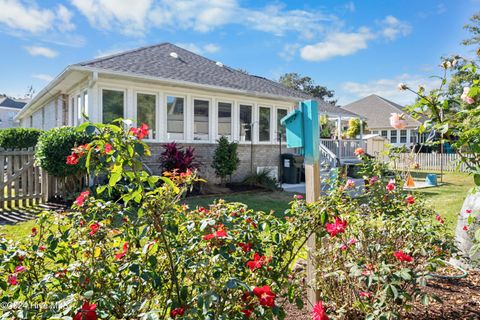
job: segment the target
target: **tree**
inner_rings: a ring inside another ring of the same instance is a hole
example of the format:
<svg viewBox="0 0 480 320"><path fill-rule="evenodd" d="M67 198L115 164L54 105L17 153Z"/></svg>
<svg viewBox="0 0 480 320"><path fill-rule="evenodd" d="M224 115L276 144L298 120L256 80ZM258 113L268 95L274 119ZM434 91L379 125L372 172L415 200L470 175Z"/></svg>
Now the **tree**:
<svg viewBox="0 0 480 320"><path fill-rule="evenodd" d="M480 45L480 12L475 14L470 18L470 24L465 24L464 29L471 33L471 38L463 40L462 44L466 46L475 45L477 46Z"/></svg>
<svg viewBox="0 0 480 320"><path fill-rule="evenodd" d="M335 92L326 88L325 86L316 85L312 78L307 76L302 76L297 73L286 73L280 77L278 82L290 88L301 91L316 98L322 99L325 101L335 105L337 101L334 97Z"/></svg>
<svg viewBox="0 0 480 320"><path fill-rule="evenodd" d="M221 180L222 185L226 184L225 183L226 176L231 176L237 169L240 161L238 157L237 150L237 143L232 142L230 143L226 137L222 136L218 141L218 145L215 151L213 159L212 168L214 168L216 174Z"/></svg>

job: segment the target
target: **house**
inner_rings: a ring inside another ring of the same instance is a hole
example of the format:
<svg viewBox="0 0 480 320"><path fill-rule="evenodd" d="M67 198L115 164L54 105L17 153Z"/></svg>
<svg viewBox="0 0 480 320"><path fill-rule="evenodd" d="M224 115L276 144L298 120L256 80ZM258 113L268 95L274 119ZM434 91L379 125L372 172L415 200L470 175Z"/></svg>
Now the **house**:
<svg viewBox="0 0 480 320"><path fill-rule="evenodd" d="M23 99L17 99L4 96L0 96L0 129L11 128L19 125L14 120L15 117L20 111L27 103L27 100Z"/></svg>
<svg viewBox="0 0 480 320"><path fill-rule="evenodd" d="M404 107L396 103L374 94L373 94L366 97L346 105L341 108L343 109L358 114L366 119L368 127L368 133L374 134L378 134L383 137L387 138L390 143L395 146L405 146L410 147L419 142L424 138L418 135L418 128L421 124L421 122L413 118L404 111ZM404 113L405 119L408 125L400 131L391 127L389 119L392 113Z"/></svg>
<svg viewBox="0 0 480 320"><path fill-rule="evenodd" d="M154 172L159 172L158 159L163 143L175 141L185 146L190 145L195 147L197 156L202 164L201 174L208 179L214 179L214 173L211 167L211 159L219 137L224 136L239 143L240 168L232 178L239 181L250 173L264 167L278 168L280 152L294 152L283 147L281 119L301 101L312 97L265 78L244 73L169 43L162 43L76 64L70 65L41 91L33 99L16 117L23 127L34 127L46 130L54 127L67 125L76 126L84 121L83 114L87 115L91 121L107 123L119 117L131 119L138 124L145 123L151 128L147 140L152 149L152 157L145 161ZM319 113L334 116L351 112L334 107L323 101L319 101Z"/></svg>

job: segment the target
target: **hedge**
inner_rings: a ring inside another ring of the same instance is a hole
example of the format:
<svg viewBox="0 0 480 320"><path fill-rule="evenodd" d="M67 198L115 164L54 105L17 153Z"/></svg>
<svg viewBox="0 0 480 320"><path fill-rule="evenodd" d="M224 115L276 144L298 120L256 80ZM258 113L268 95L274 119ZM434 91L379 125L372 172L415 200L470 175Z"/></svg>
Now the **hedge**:
<svg viewBox="0 0 480 320"><path fill-rule="evenodd" d="M19 149L35 147L37 143L39 137L43 131L38 129L30 128L9 128L7 129L0 129L0 148L11 149Z"/></svg>

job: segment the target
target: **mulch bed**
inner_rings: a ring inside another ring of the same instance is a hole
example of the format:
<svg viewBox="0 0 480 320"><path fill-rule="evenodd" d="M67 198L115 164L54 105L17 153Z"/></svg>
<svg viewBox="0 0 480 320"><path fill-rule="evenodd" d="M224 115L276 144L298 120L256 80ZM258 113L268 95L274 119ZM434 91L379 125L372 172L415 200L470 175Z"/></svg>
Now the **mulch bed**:
<svg viewBox="0 0 480 320"><path fill-rule="evenodd" d="M480 271L471 271L467 278L450 280L438 279L433 279L428 282L426 291L431 294L438 296L444 303L432 301L427 308L420 303L416 303L412 311L402 317L402 319L429 320L480 320ZM300 311L295 305L286 305L286 311L287 315L286 320L312 320L311 308L307 307Z"/></svg>

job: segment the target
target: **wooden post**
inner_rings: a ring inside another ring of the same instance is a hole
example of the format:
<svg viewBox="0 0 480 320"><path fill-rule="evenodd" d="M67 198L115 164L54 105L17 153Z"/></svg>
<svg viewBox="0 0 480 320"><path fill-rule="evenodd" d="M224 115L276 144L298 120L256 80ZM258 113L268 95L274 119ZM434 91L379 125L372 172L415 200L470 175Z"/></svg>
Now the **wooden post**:
<svg viewBox="0 0 480 320"><path fill-rule="evenodd" d="M309 203L317 201L320 196L320 137L318 113L318 106L316 101L311 100L300 103L300 105L303 116L304 140L305 169L306 189L306 201ZM312 287L316 285L316 275L313 254L316 249L316 236L314 233L308 240L307 245L308 249L307 268L307 282L308 286L307 293L307 298L311 305L315 305L319 298L319 292Z"/></svg>

